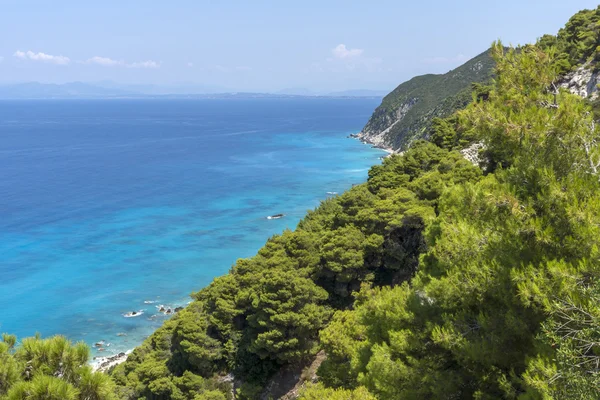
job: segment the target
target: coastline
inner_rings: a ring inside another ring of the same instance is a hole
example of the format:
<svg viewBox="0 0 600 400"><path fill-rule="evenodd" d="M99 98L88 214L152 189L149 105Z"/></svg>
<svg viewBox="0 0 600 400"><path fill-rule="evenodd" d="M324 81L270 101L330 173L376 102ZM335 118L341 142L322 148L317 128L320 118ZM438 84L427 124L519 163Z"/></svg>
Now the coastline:
<svg viewBox="0 0 600 400"><path fill-rule="evenodd" d="M144 335L141 342L133 347L126 350L121 350L111 355L99 355L93 356L91 361L88 363L94 372L106 372L111 368L126 361L128 356L132 353L134 349L150 336L149 335ZM155 320L160 317L163 317L164 319L160 326L171 317L176 314L191 302L183 300L173 303L175 305L165 305L161 304L155 305L154 304L159 302L159 300L145 300L144 305L153 305L156 310L155 312L151 313L148 319ZM104 351L104 348L99 348L99 344L105 342L103 340L90 347L95 351ZM144 314L147 309L145 309L138 312L140 316ZM122 333L118 333L117 336L127 336L127 334ZM122 317L129 318L128 316L124 315ZM109 347L112 343L108 343Z"/></svg>
<svg viewBox="0 0 600 400"><path fill-rule="evenodd" d="M123 351L113 355L101 356L94 356L89 364L94 372L98 372L107 373L112 368L126 361L128 357L135 349L138 345L136 346L123 352ZM371 142L367 139L362 137L358 134L351 134L347 137L357 139L363 144L368 145L372 148L386 152L386 155L382 155L379 159L382 160L396 153L393 149ZM173 309L176 311L171 314L164 314L169 317L172 316L183 307L187 306L190 302L186 302L178 303ZM152 317L156 316L158 314L153 314Z"/></svg>
<svg viewBox="0 0 600 400"><path fill-rule="evenodd" d="M93 372L107 372L113 367L122 363L126 361L130 353L132 353L133 349L131 349L124 352L118 353L117 355L106 357L94 357L91 364Z"/></svg>
<svg viewBox="0 0 600 400"><path fill-rule="evenodd" d="M389 153L385 156L388 157L397 153L395 150L380 143L372 140L366 135L361 132L349 135L349 138L358 139L361 143L369 145L373 148L375 148Z"/></svg>

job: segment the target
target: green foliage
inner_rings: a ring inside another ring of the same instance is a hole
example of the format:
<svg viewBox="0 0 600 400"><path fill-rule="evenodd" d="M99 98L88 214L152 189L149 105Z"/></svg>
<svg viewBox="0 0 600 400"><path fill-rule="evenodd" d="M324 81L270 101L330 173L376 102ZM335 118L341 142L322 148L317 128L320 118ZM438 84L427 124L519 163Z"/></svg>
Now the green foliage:
<svg viewBox="0 0 600 400"><path fill-rule="evenodd" d="M325 384L334 387L354 388L362 385L379 398L524 398L597 398L599 339L597 296L600 289L597 261L600 230L600 187L597 168L599 132L593 123L590 111L583 100L562 91L555 97L548 89L556 74L553 56L533 47L507 51L498 43L493 47L497 77L487 99L476 101L459 114L456 120L463 130L476 132L486 145L495 172L482 179L456 183L443 190L437 204L438 216L426 229L427 250L411 283L389 289L368 289L358 293L353 311L338 311L326 329L321 332L321 342L329 357L319 371Z"/></svg>
<svg viewBox="0 0 600 400"><path fill-rule="evenodd" d="M334 389L326 388L318 384L316 385L311 385L306 388L300 393L299 400L321 400L325 399L332 400L376 400L376 397L369 393L364 387L360 387L354 390Z"/></svg>
<svg viewBox="0 0 600 400"><path fill-rule="evenodd" d="M599 58L598 46L600 45L600 7L593 10L582 10L569 19L564 28L560 29L557 36L547 35L542 36L538 41L538 46L545 50L552 48L556 48L559 53L555 63L560 73L566 73L574 67L587 61L597 61Z"/></svg>
<svg viewBox="0 0 600 400"><path fill-rule="evenodd" d="M87 364L89 360L89 348L83 343L78 343L74 345L64 337L60 336L44 339L38 337L26 338L17 346L17 338L13 335L3 334L0 344L0 399L17 400L110 400L116 399L114 392L114 385L108 376L100 373L94 373Z"/></svg>
<svg viewBox="0 0 600 400"><path fill-rule="evenodd" d="M552 293L547 293L549 301L545 305L551 317L543 323L539 339L554 351L541 354L529 364L525 380L534 392L557 399L587 399L600 397L600 377L598 364L600 360L600 288L598 284L600 273L596 265L581 265L576 268L570 268L562 263L555 263L550 269L551 278L562 286L552 285ZM564 274L569 270L577 270L576 274Z"/></svg>
<svg viewBox="0 0 600 400"><path fill-rule="evenodd" d="M346 298L352 289L356 290L360 286L360 282L372 281L374 277L371 271L365 263L365 259L371 257L377 258L376 252L382 247L383 237L375 234L367 236L356 227L351 224L326 233L323 238L322 247L322 258L323 268L319 271L323 277L332 281L332 289L335 294ZM376 260L370 262L377 264Z"/></svg>
<svg viewBox="0 0 600 400"><path fill-rule="evenodd" d="M250 400L259 398L261 393L263 389L262 385L257 384L248 382L244 382L236 391L236 398L243 400Z"/></svg>
<svg viewBox="0 0 600 400"><path fill-rule="evenodd" d="M51 376L43 375L38 375L30 381L22 381L13 386L6 396L7 400L70 400L85 399L85 397L80 397L80 393L76 388L65 381Z"/></svg>
<svg viewBox="0 0 600 400"><path fill-rule="evenodd" d="M249 327L248 331L252 339L249 350L262 358L270 358L282 364L301 360L305 356L315 354L316 350L314 340L319 329L323 327L328 315L327 309L321 305L328 297L327 291L317 286L311 279L300 276L294 271L287 271L273 270L265 273L257 283L258 287L252 298L252 311L248 318Z"/></svg>

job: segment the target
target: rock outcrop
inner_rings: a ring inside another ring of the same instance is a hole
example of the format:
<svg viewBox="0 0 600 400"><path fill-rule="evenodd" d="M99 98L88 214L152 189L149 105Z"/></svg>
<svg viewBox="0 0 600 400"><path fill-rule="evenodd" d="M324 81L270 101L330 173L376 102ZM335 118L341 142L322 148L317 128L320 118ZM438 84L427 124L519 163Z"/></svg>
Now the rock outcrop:
<svg viewBox="0 0 600 400"><path fill-rule="evenodd" d="M485 145L481 142L476 142L478 143L474 143L468 147L461 150L460 152L463 156L466 159L476 166L483 166L487 161L483 159L481 155L481 150L485 149Z"/></svg>
<svg viewBox="0 0 600 400"><path fill-rule="evenodd" d="M572 93L584 98L589 98L590 100L594 100L599 97L598 88L598 84L600 84L600 72L594 70L594 64L586 63L578 68L574 71L569 73L559 82L559 86L568 90Z"/></svg>
<svg viewBox="0 0 600 400"><path fill-rule="evenodd" d="M371 144L377 147L392 150L392 144L387 136L394 126L401 122L406 115L418 101L418 98L410 98L409 100L402 104L398 108L392 115L383 115L387 128L381 129L368 123L363 130L358 134L358 138L365 143Z"/></svg>

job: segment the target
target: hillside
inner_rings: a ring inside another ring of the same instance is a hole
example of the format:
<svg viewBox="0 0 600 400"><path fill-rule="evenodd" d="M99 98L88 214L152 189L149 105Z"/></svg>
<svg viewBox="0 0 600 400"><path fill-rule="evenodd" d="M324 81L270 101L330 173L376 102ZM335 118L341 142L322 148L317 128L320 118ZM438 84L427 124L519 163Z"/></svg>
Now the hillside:
<svg viewBox="0 0 600 400"><path fill-rule="evenodd" d="M445 117L457 110L463 108L471 101L472 83L480 83L488 81L491 77L494 62L488 50L457 68L445 74L440 75L430 74L416 77L401 84L384 98L381 104L375 111L359 135L362 140L380 147L403 151L413 140L425 137L433 119L437 117Z"/></svg>

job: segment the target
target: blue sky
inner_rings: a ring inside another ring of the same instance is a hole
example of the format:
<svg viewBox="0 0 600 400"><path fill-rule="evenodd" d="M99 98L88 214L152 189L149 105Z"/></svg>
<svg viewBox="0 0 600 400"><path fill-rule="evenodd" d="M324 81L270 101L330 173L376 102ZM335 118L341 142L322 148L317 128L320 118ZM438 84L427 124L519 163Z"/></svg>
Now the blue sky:
<svg viewBox="0 0 600 400"><path fill-rule="evenodd" d="M228 0L214 1L192 0L155 1L151 0L0 0L0 83L34 81L58 83L74 81L92 82L109 80L121 83L169 84L187 82L227 87L233 90L273 91L284 88L307 88L320 91L354 89L390 89L415 75L445 72L487 49L492 41L499 38L506 43L521 44L533 41L544 33L554 33L579 9L597 7L595 1L575 0L434 1L424 0L414 2L365 0L243 1Z"/></svg>

